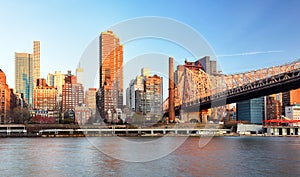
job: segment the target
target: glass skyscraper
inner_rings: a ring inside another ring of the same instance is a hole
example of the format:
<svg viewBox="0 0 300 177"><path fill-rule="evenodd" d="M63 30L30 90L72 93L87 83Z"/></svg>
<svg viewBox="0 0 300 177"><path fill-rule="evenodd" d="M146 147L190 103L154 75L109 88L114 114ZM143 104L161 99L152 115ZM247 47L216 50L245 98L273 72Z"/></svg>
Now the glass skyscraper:
<svg viewBox="0 0 300 177"><path fill-rule="evenodd" d="M250 123L258 124L262 124L262 122L264 118L264 97L258 97L260 98L256 98L239 102L236 103L237 109L237 119L240 121L247 121Z"/></svg>
<svg viewBox="0 0 300 177"><path fill-rule="evenodd" d="M33 54L25 53L15 53L15 84L16 92L21 93L23 93L26 100L28 104L33 105L33 92L36 80L40 77L40 42L38 41L34 41L33 52Z"/></svg>

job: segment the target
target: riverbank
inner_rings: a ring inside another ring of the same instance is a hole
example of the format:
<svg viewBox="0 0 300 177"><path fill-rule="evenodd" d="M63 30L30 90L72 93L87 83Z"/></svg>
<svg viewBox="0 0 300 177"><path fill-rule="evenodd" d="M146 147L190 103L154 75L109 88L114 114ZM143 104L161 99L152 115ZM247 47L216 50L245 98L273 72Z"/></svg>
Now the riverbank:
<svg viewBox="0 0 300 177"><path fill-rule="evenodd" d="M258 134L239 134L235 133L217 134L176 134L172 133L170 134L14 134L6 135L0 134L0 138L66 138L71 137L69 138L80 137L143 137L193 137L300 137L300 135L278 135Z"/></svg>
<svg viewBox="0 0 300 177"><path fill-rule="evenodd" d="M199 124L185 124L179 125L173 124L156 126L141 128L137 128L133 126L129 125L91 125L81 126L73 124L43 124L37 124L21 125L23 124L16 125L11 124L7 125L0 125L0 137L69 137L108 137L112 136L129 137L157 137L168 136L172 137L181 136L189 136L193 137L206 136L255 136L278 137L299 137L298 128L296 127L289 128L287 127L269 127L265 128L261 131L245 131L231 132L231 129L223 129L220 125L214 124L203 125Z"/></svg>

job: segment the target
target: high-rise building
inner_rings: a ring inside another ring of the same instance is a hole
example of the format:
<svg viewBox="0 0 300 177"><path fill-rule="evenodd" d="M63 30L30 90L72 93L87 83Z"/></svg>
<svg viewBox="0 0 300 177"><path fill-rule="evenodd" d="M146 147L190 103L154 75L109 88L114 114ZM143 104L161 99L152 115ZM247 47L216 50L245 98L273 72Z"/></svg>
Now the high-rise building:
<svg viewBox="0 0 300 177"><path fill-rule="evenodd" d="M80 68L76 68L76 72L77 82L80 83L84 85L84 69L79 67Z"/></svg>
<svg viewBox="0 0 300 177"><path fill-rule="evenodd" d="M147 76L150 76L150 68L142 68L141 71L141 76L145 76L143 77Z"/></svg>
<svg viewBox="0 0 300 177"><path fill-rule="evenodd" d="M287 92L283 92L282 95L282 111L284 115L286 115L285 112L285 107L288 106L292 106L298 104L300 104L300 88L298 89L292 90Z"/></svg>
<svg viewBox="0 0 300 177"><path fill-rule="evenodd" d="M57 99L56 101L57 95L57 89L53 86L48 86L45 79L41 78L39 79L37 79L36 85L34 91L34 109L45 110L56 110L57 108Z"/></svg>
<svg viewBox="0 0 300 177"><path fill-rule="evenodd" d="M96 95L97 89L95 88L89 88L85 93L85 103L87 107L88 108L92 110L92 111L93 116L96 112Z"/></svg>
<svg viewBox="0 0 300 177"><path fill-rule="evenodd" d="M68 74L65 78L65 82L63 86L62 93L62 110L63 112L69 110L74 110L76 106L84 103L84 89L82 84L78 83L77 84L76 76L72 75L70 70L69 72L68 70Z"/></svg>
<svg viewBox="0 0 300 177"><path fill-rule="evenodd" d="M236 103L237 111L237 120L242 121L248 121L249 123L262 124L262 122L264 119L265 114L264 113L264 97L258 97L260 98L256 98L239 102Z"/></svg>
<svg viewBox="0 0 300 177"><path fill-rule="evenodd" d="M33 91L36 79L40 77L40 42L38 41L34 41L33 52L33 54L25 53L15 53L15 82L16 92L21 93L23 93L26 100L32 107L33 103Z"/></svg>
<svg viewBox="0 0 300 177"><path fill-rule="evenodd" d="M61 108L62 94L62 87L65 82L65 78L66 74L61 73L61 71L55 71L54 74L49 73L47 77L47 82L49 86L53 86L53 87L57 88L57 105L60 109Z"/></svg>
<svg viewBox="0 0 300 177"><path fill-rule="evenodd" d="M34 42L33 51L33 74L34 84L35 84L37 79L40 78L40 41L34 41L33 44Z"/></svg>
<svg viewBox="0 0 300 177"><path fill-rule="evenodd" d="M136 77L136 79L131 81L127 90L127 98L126 96L127 107L131 110L135 112L140 112L144 114L147 120L151 120L151 118L158 118L160 117L162 112L163 94L163 78L156 75L150 76L150 69L144 69L144 67L141 71L141 75Z"/></svg>
<svg viewBox="0 0 300 177"><path fill-rule="evenodd" d="M62 87L65 81L64 82L66 74L61 73L61 71L55 71L54 74L49 73L47 77L47 83L49 86L53 86L57 88L58 94L61 95L62 93Z"/></svg>
<svg viewBox="0 0 300 177"><path fill-rule="evenodd" d="M9 88L6 82L6 76L4 72L0 69L0 123L8 123L10 122L9 118L10 104L10 95L11 93Z"/></svg>
<svg viewBox="0 0 300 177"><path fill-rule="evenodd" d="M136 79L130 81L132 82L129 83L128 92L127 90L126 100L127 106L130 110L135 111L136 109L136 91L143 91L144 89L144 77L142 76L137 76Z"/></svg>
<svg viewBox="0 0 300 177"><path fill-rule="evenodd" d="M26 101L28 104L32 105L33 101L33 90L34 86L33 71L33 58L31 54L25 53L15 53L15 82L16 92L21 93L23 93Z"/></svg>
<svg viewBox="0 0 300 177"><path fill-rule="evenodd" d="M147 76L145 77L144 86L144 95L145 100L143 110L146 114L148 114L147 118L157 117L157 118L161 116L162 111L163 95L163 78L158 76L159 75L155 75L151 76Z"/></svg>
<svg viewBox="0 0 300 177"><path fill-rule="evenodd" d="M123 51L123 47L120 43L119 39L112 31L102 32L99 38L99 90L97 94L97 106L99 110L101 117L103 118L107 117L108 111L112 113L116 112L118 108L119 109L123 109Z"/></svg>
<svg viewBox="0 0 300 177"><path fill-rule="evenodd" d="M218 74L217 73L217 66L216 61L212 60L211 61L209 56L206 56L198 60L201 64L201 65L206 73L210 75Z"/></svg>
<svg viewBox="0 0 300 177"><path fill-rule="evenodd" d="M266 117L267 115L266 119L279 119L281 117L282 113L282 109L281 104L279 100L277 100L277 95L271 95L266 97Z"/></svg>

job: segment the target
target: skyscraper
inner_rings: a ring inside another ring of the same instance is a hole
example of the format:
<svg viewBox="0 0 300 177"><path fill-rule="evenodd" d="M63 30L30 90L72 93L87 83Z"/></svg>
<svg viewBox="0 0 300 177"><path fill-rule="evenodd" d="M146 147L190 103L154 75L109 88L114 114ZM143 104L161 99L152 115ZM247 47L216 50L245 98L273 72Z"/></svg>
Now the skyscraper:
<svg viewBox="0 0 300 177"><path fill-rule="evenodd" d="M15 53L15 82L16 92L21 93L23 93L26 100L32 107L33 103L33 91L35 84L36 80L40 77L40 42L38 41L34 41L33 50L33 54L25 53Z"/></svg>
<svg viewBox="0 0 300 177"><path fill-rule="evenodd" d="M16 92L21 93L23 93L25 99L28 104L32 105L33 101L33 90L34 86L33 71L33 58L31 54L25 53L15 53L15 82Z"/></svg>
<svg viewBox="0 0 300 177"><path fill-rule="evenodd" d="M106 32L102 32L99 38L99 90L97 94L97 106L99 110L101 117L104 118L106 117L108 111L110 112L114 112L123 107L123 71L122 66L123 68L123 47L120 43L119 39L111 30Z"/></svg>
<svg viewBox="0 0 300 177"><path fill-rule="evenodd" d="M40 79L40 41L34 41L33 44L34 42L33 51L33 71L34 87L36 84L36 82L39 77Z"/></svg>

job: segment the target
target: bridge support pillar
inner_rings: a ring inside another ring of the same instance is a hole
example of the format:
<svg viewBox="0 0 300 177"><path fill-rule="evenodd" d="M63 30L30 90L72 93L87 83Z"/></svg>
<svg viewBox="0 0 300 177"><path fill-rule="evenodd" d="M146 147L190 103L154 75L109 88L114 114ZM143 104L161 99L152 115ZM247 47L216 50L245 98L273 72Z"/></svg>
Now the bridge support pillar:
<svg viewBox="0 0 300 177"><path fill-rule="evenodd" d="M282 128L282 135L287 135L287 129L286 128Z"/></svg>
<svg viewBox="0 0 300 177"><path fill-rule="evenodd" d="M202 110L200 113L200 121L202 124L206 124L207 122L208 117L209 113L209 111L207 110Z"/></svg>

